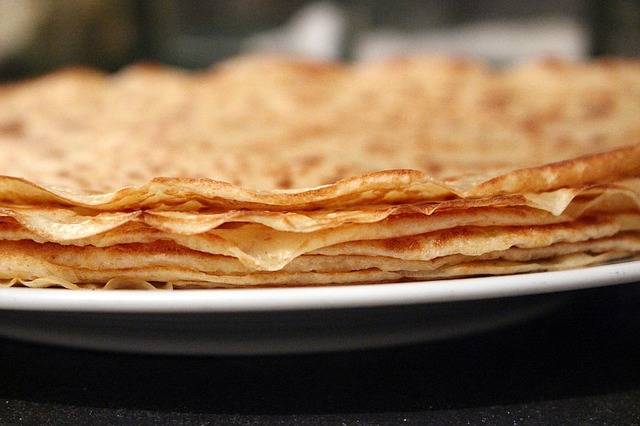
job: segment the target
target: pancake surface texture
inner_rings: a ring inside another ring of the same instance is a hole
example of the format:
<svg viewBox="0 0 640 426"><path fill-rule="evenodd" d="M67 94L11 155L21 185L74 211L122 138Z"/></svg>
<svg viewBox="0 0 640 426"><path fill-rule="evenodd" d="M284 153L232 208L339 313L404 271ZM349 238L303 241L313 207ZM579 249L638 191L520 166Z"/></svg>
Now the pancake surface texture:
<svg viewBox="0 0 640 426"><path fill-rule="evenodd" d="M0 286L87 288L190 288L328 285L407 281L559 270L634 258L640 253L640 61L609 59L574 62L539 60L496 69L476 61L437 57L414 57L376 62L341 64L256 56L235 58L205 71L191 72L152 65L136 65L109 76L89 69L65 69L36 79L0 86Z"/></svg>

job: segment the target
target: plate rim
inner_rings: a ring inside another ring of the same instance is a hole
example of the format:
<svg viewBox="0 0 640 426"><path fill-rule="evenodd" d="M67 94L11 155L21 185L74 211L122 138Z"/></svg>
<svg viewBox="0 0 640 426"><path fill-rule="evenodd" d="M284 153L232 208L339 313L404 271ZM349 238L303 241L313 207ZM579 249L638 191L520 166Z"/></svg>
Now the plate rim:
<svg viewBox="0 0 640 426"><path fill-rule="evenodd" d="M509 275L381 284L365 284L338 286L269 288L209 289L170 291L115 290L108 291L20 288L0 288L0 310L54 311L106 313L208 313L278 311L289 311L323 309L365 308L466 301L560 292L629 283L640 280L640 259L625 262L567 270Z"/></svg>

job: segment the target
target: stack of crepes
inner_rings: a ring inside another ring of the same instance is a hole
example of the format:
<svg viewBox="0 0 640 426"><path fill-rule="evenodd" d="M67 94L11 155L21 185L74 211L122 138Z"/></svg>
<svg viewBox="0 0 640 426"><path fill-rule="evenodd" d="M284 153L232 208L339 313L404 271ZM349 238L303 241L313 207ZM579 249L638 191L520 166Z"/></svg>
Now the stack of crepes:
<svg viewBox="0 0 640 426"><path fill-rule="evenodd" d="M1 286L165 289L274 286L302 286L413 281L558 270L632 259L640 253L640 62L615 58L577 63L540 60L498 69L471 60L419 57L355 64L319 63L285 58L247 57L231 60L205 71L192 72L141 64L108 76L88 69L71 69L0 87L0 271Z"/></svg>

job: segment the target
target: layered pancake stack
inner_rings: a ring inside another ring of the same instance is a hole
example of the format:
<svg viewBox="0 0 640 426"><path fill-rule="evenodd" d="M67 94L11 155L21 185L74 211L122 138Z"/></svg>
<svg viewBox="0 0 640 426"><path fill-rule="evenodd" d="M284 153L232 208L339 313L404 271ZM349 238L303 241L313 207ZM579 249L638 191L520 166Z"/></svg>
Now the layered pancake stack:
<svg viewBox="0 0 640 426"><path fill-rule="evenodd" d="M33 80L0 87L0 285L81 289L171 289L236 287L335 285L413 281L559 270L633 259L640 253L640 62L611 59L578 63L539 61L497 69L470 60L416 57L375 63L329 64L279 58L250 57L231 60L206 71L191 72L140 64L110 76L86 69L68 69Z"/></svg>

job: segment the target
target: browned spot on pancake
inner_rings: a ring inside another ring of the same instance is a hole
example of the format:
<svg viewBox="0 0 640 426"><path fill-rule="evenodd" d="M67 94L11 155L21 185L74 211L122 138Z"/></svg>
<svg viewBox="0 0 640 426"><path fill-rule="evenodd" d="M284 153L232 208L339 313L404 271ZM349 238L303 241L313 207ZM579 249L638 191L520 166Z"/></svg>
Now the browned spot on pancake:
<svg viewBox="0 0 640 426"><path fill-rule="evenodd" d="M594 96L589 97L586 102L585 113L585 118L591 118L591 119L603 117L611 113L615 106L615 101L612 95L606 93L602 93Z"/></svg>
<svg viewBox="0 0 640 426"><path fill-rule="evenodd" d="M378 141L373 141L366 145L366 149L368 153L375 154L379 154L386 155L393 154L394 150L393 143L387 140L382 140Z"/></svg>
<svg viewBox="0 0 640 426"><path fill-rule="evenodd" d="M301 160L301 164L306 168L314 167L318 166L323 162L323 158L321 156L317 155L307 155L309 156L304 156Z"/></svg>
<svg viewBox="0 0 640 426"><path fill-rule="evenodd" d="M503 112L512 100L512 95L505 91L499 91L495 90L490 92L483 98L481 102L483 107L488 109L494 112Z"/></svg>
<svg viewBox="0 0 640 426"><path fill-rule="evenodd" d="M444 169L443 165L439 163L433 162L428 162L430 163L426 164L425 169L427 173L428 174L432 176L436 176L440 174Z"/></svg>
<svg viewBox="0 0 640 426"><path fill-rule="evenodd" d="M420 245L419 241L415 238L411 237L404 237L400 238L394 238L383 240L381 240L381 243L384 248L395 253L400 253L407 252L419 249Z"/></svg>
<svg viewBox="0 0 640 426"><path fill-rule="evenodd" d="M449 240L457 238L462 238L473 234L471 228L463 227L456 227L439 232L436 237L434 243L437 246L439 246L447 243Z"/></svg>
<svg viewBox="0 0 640 426"><path fill-rule="evenodd" d="M13 120L9 121L0 123L0 136L19 137L23 135L25 131L25 127L23 122L19 120Z"/></svg>
<svg viewBox="0 0 640 426"><path fill-rule="evenodd" d="M276 184L278 188L285 189L290 189L293 185L293 180L290 174L286 173L288 174L284 174L279 177Z"/></svg>
<svg viewBox="0 0 640 426"><path fill-rule="evenodd" d="M5 217L0 217L0 230L5 231L16 231L22 229L22 227L14 218L3 216Z"/></svg>

